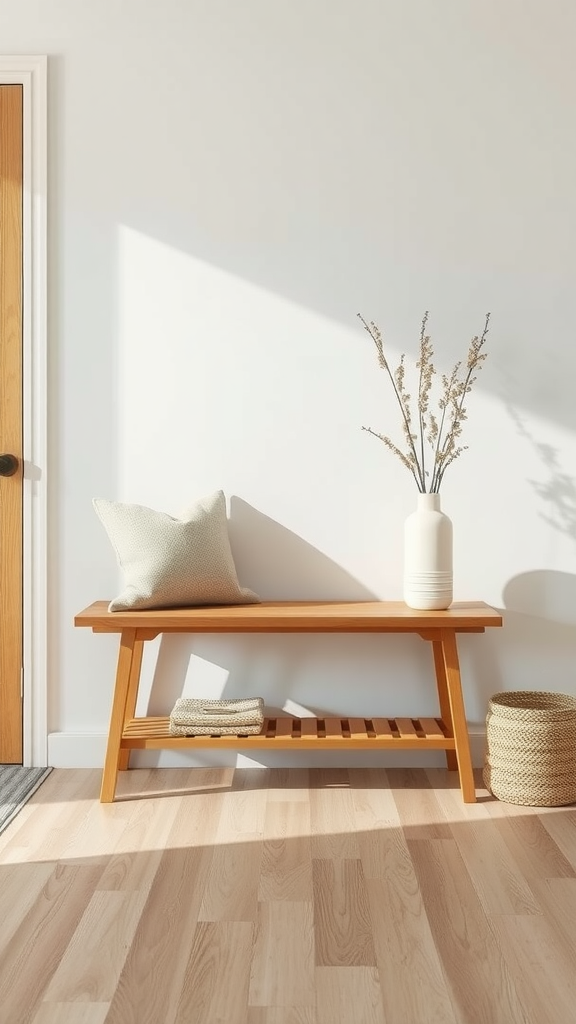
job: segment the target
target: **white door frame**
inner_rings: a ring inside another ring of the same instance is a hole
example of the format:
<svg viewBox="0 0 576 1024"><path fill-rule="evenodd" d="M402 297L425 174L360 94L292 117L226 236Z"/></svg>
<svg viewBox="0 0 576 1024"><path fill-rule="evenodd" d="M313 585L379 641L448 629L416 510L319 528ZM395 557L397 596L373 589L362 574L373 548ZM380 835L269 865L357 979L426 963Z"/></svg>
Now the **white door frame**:
<svg viewBox="0 0 576 1024"><path fill-rule="evenodd" d="M46 55L0 56L0 84L20 84L23 88L23 450L24 456L23 499L23 760L25 765L42 767L47 764L47 690L48 668L47 633L47 266L47 59Z"/></svg>

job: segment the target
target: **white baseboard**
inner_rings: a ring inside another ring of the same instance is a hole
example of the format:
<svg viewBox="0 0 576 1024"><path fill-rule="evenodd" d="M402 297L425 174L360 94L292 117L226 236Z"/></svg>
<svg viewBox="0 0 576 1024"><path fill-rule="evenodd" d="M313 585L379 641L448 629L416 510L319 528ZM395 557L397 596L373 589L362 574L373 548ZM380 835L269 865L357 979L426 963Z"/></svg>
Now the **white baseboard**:
<svg viewBox="0 0 576 1024"><path fill-rule="evenodd" d="M53 767L60 768L103 768L106 746L106 734L79 734L60 732L53 732L48 735L48 764Z"/></svg>
<svg viewBox="0 0 576 1024"><path fill-rule="evenodd" d="M224 766L257 767L441 767L445 765L444 751L420 751L416 750L363 752L350 750L345 756L339 751L314 752L308 751L299 753L288 751L266 752L258 756L258 760L232 751L219 751L205 750L201 753L163 751L134 751L131 756L131 767L217 767ZM85 734L54 732L48 736L48 765L58 768L99 768L103 767L106 745L105 733ZM473 766L477 768L482 767L484 755L485 731L480 728L470 727L470 741Z"/></svg>

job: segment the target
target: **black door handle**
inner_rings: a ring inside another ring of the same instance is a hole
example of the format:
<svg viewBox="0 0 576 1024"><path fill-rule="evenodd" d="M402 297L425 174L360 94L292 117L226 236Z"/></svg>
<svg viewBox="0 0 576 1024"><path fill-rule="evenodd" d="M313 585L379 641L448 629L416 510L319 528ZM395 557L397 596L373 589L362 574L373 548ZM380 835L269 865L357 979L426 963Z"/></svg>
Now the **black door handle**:
<svg viewBox="0 0 576 1024"><path fill-rule="evenodd" d="M17 471L19 463L17 458L11 454L0 454L0 476L11 476Z"/></svg>

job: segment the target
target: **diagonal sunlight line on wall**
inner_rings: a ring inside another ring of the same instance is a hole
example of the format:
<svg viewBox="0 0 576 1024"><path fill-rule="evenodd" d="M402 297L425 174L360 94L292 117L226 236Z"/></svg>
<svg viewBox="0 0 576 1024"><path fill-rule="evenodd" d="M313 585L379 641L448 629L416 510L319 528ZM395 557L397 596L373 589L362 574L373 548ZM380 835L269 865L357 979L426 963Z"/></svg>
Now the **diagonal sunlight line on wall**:
<svg viewBox="0 0 576 1024"><path fill-rule="evenodd" d="M403 514L413 493L413 483L404 467L374 439L359 432L365 424L403 444L400 418L387 378L378 368L373 344L353 315L350 329L131 229L120 228L120 374L123 399L120 479L125 493L141 492L145 501L167 500L166 479L184 480L180 466L190 467L200 490L217 486L220 477L241 478L244 492L257 477L266 479L268 497L277 488L274 476L283 476L292 500L283 493L282 502L301 521L301 492L317 487L319 468L328 505L342 503L342 481L360 490L368 502L382 503L381 486L390 479L385 498ZM457 512L469 484L479 490L489 486L511 505L529 495L536 496L542 518L559 528L566 488L559 494L560 478L567 480L574 435L545 418L509 407L484 390L482 372L469 398L462 442L470 447L450 469L443 486ZM498 328L493 326L488 341L488 361L499 362ZM436 343L431 325L438 374L452 368L442 357L441 340ZM326 551L336 539L324 523L315 540L322 539ZM405 340L409 364L418 355L418 337ZM150 452L162 449L156 472L150 473ZM188 502L188 492L174 486L174 501ZM395 366L401 352L389 346L389 362ZM461 355L464 359L469 339L465 339Z"/></svg>

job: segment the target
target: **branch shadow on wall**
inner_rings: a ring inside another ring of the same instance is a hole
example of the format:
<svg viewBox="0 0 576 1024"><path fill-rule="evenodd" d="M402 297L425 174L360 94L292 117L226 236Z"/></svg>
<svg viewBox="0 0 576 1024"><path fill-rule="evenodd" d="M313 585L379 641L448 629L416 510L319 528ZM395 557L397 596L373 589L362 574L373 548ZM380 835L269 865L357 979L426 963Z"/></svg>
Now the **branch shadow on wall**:
<svg viewBox="0 0 576 1024"><path fill-rule="evenodd" d="M570 572L542 569L522 573L509 580L503 591L504 629L501 636L494 636L486 646L492 653L501 689L509 689L507 682L508 675L525 679L525 689L576 692L574 665L576 661L576 575ZM572 544L576 544L576 477L566 470L561 455L554 446L539 440L518 410L507 401L506 406L520 436L531 445L542 467L540 479L531 478L527 481L533 490L539 517Z"/></svg>
<svg viewBox="0 0 576 1024"><path fill-rule="evenodd" d="M552 445L540 442L529 429L524 419L516 409L508 404L508 411L517 428L519 434L531 444L543 466L544 476L541 480L528 479L528 483L532 486L541 506L540 516L545 522L576 543L576 478L567 471L560 461L559 453Z"/></svg>

